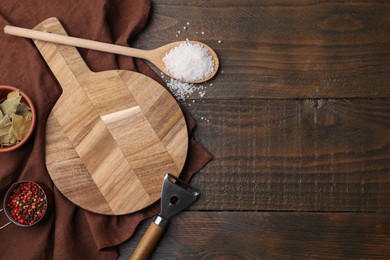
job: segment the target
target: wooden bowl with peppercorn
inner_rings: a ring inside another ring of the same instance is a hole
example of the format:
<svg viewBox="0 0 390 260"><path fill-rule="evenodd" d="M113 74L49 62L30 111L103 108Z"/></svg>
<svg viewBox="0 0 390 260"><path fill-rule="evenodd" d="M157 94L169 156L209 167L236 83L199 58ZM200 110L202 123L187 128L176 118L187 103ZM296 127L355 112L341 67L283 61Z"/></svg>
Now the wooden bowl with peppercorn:
<svg viewBox="0 0 390 260"><path fill-rule="evenodd" d="M13 184L8 190L6 194L3 202L3 206L4 212L8 219L14 224L21 227L30 227L39 223L48 215L48 211L50 208L50 203L51 199L48 195L47 189L44 189L43 186L31 181L22 181Z"/></svg>
<svg viewBox="0 0 390 260"><path fill-rule="evenodd" d="M15 150L24 144L31 136L35 127L36 121L35 108L30 98L22 91L16 87L8 86L0 86L0 152L7 152Z"/></svg>

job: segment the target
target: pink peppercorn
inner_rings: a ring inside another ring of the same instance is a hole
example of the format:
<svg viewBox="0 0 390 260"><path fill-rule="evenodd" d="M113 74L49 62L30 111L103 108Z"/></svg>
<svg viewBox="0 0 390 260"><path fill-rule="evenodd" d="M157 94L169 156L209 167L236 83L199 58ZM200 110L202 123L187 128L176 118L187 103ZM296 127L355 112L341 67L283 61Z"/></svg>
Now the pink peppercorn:
<svg viewBox="0 0 390 260"><path fill-rule="evenodd" d="M47 209L46 196L44 192L41 187L34 183L28 182L22 182L15 187L12 191L9 197L7 207L10 214L13 219L17 222L23 225L29 226L34 224L40 220L43 216Z"/></svg>

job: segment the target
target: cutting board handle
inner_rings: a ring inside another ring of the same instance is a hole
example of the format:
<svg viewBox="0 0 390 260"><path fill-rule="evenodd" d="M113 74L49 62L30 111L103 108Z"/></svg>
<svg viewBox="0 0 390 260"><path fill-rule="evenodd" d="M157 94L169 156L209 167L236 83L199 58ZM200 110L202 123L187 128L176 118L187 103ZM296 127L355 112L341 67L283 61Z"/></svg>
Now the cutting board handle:
<svg viewBox="0 0 390 260"><path fill-rule="evenodd" d="M35 44L37 45L38 49L49 49L44 47L47 45L54 45L56 46L51 53L46 53L43 57L55 76L62 86L66 85L65 82L61 82L61 79L69 79L72 77L65 77L63 74L66 72L70 73L74 75L79 79L91 73L91 71L79 53L76 48L70 46L64 45L56 45L52 43L44 41L34 40ZM66 36L67 34L65 30L62 26L57 26L60 24L58 18L53 17L44 21L32 29L39 31L42 31Z"/></svg>
<svg viewBox="0 0 390 260"><path fill-rule="evenodd" d="M141 240L135 250L133 254L130 258L130 260L142 260L149 259L151 255L158 243L165 230L165 227L162 227L152 222L149 226Z"/></svg>

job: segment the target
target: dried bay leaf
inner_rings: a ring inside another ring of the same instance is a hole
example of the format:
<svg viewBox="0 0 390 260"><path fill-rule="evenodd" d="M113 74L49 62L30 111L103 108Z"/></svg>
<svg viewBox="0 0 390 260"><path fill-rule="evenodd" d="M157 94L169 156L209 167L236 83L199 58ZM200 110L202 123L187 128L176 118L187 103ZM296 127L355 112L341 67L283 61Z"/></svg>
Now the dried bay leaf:
<svg viewBox="0 0 390 260"><path fill-rule="evenodd" d="M2 147L14 145L15 144L12 144L9 140L9 136L8 134L4 136L0 136L0 147Z"/></svg>
<svg viewBox="0 0 390 260"><path fill-rule="evenodd" d="M16 91L9 92L7 95L7 99L11 99L17 97L21 96L20 95L20 91L18 90L14 90Z"/></svg>
<svg viewBox="0 0 390 260"><path fill-rule="evenodd" d="M19 103L17 107L16 113L18 114L22 114L21 113L26 111L30 111L30 109L26 104L22 102L23 103Z"/></svg>
<svg viewBox="0 0 390 260"><path fill-rule="evenodd" d="M14 145L18 143L18 139L15 134L15 132L12 126L11 126L9 130L8 139L8 143L12 145Z"/></svg>
<svg viewBox="0 0 390 260"><path fill-rule="evenodd" d="M31 121L32 119L32 115L31 111L24 111L19 114L24 117L26 121Z"/></svg>
<svg viewBox="0 0 390 260"><path fill-rule="evenodd" d="M25 119L23 116L15 114L13 114L12 117L11 122L12 120L12 127L13 135L17 141L21 141L28 133L31 126L31 120L27 121Z"/></svg>
<svg viewBox="0 0 390 260"><path fill-rule="evenodd" d="M5 115L0 121L0 127L4 127L8 125L11 125L11 119L9 115Z"/></svg>
<svg viewBox="0 0 390 260"><path fill-rule="evenodd" d="M12 115L12 114L16 113L17 109L18 106L21 100L21 96L17 96L19 97L15 97L8 99L7 99L2 103L0 104L0 108L4 114Z"/></svg>
<svg viewBox="0 0 390 260"><path fill-rule="evenodd" d="M13 136L15 136L16 140L20 141L22 139L21 130L22 132L21 128L23 127L25 119L21 116L16 114L13 114L12 117L12 126Z"/></svg>
<svg viewBox="0 0 390 260"><path fill-rule="evenodd" d="M29 131L31 127L32 123L32 114L30 109L25 103L21 102L21 96L19 90L17 91L13 91L7 94L7 99L6 99L0 103L0 147L9 146L15 145L25 138Z"/></svg>
<svg viewBox="0 0 390 260"><path fill-rule="evenodd" d="M11 137L10 133L12 132L12 124L9 125L4 127L0 129L1 134L0 137L0 147L7 146L15 145L16 143L16 139L12 138Z"/></svg>
<svg viewBox="0 0 390 260"><path fill-rule="evenodd" d="M0 127L0 137L2 137L9 134L9 130L12 125L11 124L6 126Z"/></svg>

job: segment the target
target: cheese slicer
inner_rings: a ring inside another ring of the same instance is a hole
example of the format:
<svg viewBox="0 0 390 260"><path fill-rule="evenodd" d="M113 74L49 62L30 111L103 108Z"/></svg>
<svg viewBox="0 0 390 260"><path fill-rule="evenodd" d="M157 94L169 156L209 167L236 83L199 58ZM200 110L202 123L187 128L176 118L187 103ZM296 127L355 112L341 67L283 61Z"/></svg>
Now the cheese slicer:
<svg viewBox="0 0 390 260"><path fill-rule="evenodd" d="M153 221L149 226L130 259L133 260L149 259L149 258L164 232L171 217L182 211L196 201L200 194L196 189L172 175L166 173L164 180L161 195L161 212L155 217Z"/></svg>

